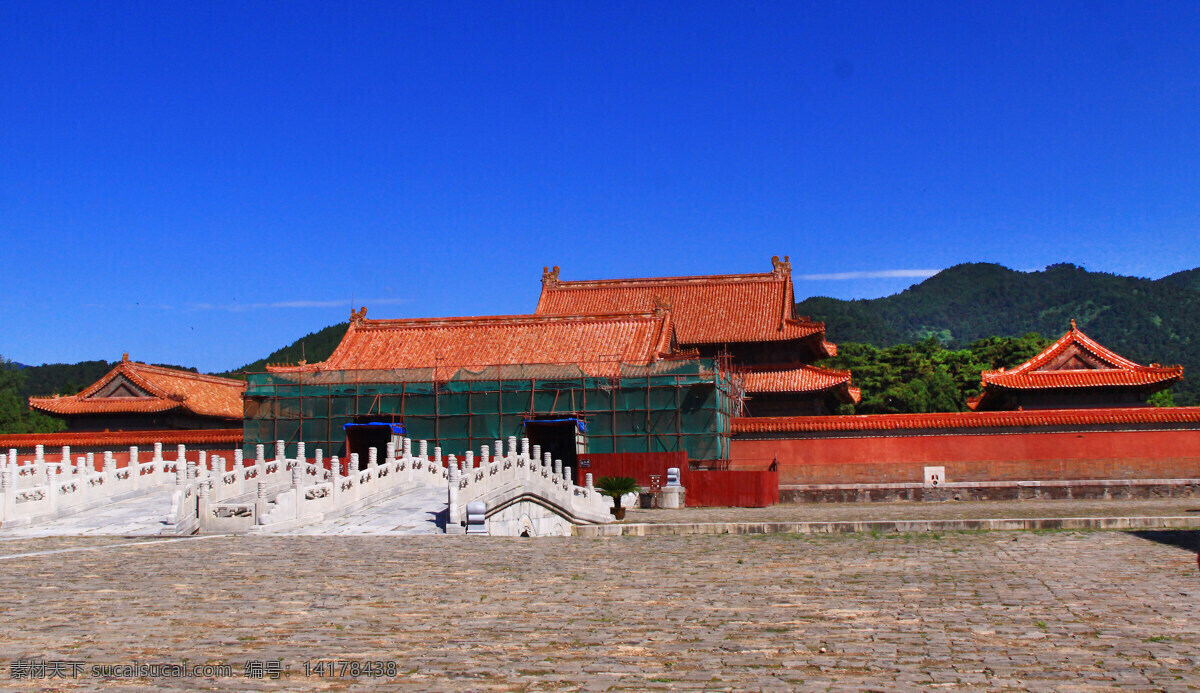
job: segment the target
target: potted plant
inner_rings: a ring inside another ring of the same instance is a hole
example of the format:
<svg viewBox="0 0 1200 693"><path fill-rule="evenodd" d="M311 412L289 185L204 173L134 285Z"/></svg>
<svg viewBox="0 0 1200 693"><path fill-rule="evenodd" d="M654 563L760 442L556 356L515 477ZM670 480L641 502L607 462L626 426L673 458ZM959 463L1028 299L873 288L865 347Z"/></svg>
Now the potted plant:
<svg viewBox="0 0 1200 693"><path fill-rule="evenodd" d="M617 520L623 520L625 515L625 509L621 504L622 496L632 493L638 493L641 489L633 477L602 477L595 482L595 486L601 494L614 498L614 505L612 512Z"/></svg>

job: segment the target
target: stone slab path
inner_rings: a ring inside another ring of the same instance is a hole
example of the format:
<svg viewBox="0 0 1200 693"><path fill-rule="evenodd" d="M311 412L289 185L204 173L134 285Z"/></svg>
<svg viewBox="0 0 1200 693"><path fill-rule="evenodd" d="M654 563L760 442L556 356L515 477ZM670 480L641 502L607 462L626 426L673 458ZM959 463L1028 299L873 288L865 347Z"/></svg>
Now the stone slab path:
<svg viewBox="0 0 1200 693"><path fill-rule="evenodd" d="M87 510L54 520L14 527L0 525L0 540L16 537L111 535L130 536L157 535L164 527L163 520L170 511L174 486L137 497Z"/></svg>
<svg viewBox="0 0 1200 693"><path fill-rule="evenodd" d="M1081 517L1183 516L1192 515L1200 517L1200 498L1177 497L1160 499L957 501L932 502L899 502L782 504L763 508L686 508L678 510L628 508L625 521L629 523L765 522L818 522L1030 518Z"/></svg>
<svg viewBox="0 0 1200 693"><path fill-rule="evenodd" d="M293 529L270 533L293 535L396 535L433 534L441 532L437 523L439 515L444 515L447 508L447 491L442 488L419 488L373 505L346 516Z"/></svg>
<svg viewBox="0 0 1200 693"><path fill-rule="evenodd" d="M375 690L452 691L833 690L1195 690L1200 684L1200 575L1196 568L1197 531L1141 532L1088 531L806 536L771 535L524 539L457 536L372 537L226 536L135 542L93 536L0 541L0 687L16 690ZM135 662L229 665L228 672L188 678L117 678L92 675L92 666ZM78 662L85 668L74 679L12 679L38 662ZM280 679L246 677L265 662L278 662ZM57 543L75 552L47 555ZM382 676L362 675L375 661Z"/></svg>

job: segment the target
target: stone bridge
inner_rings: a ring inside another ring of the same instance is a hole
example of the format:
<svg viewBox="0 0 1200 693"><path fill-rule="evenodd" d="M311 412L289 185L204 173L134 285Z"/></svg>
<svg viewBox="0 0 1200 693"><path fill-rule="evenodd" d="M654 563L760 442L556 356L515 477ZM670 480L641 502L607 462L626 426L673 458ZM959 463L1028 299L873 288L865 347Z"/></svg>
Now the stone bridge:
<svg viewBox="0 0 1200 693"><path fill-rule="evenodd" d="M572 525L611 522L611 501L592 488L589 474L584 487L572 484L570 471L522 439L519 451L515 436L505 445L497 440L493 452L484 445L477 460L470 451L459 461L453 454L444 460L438 447L430 457L426 441L420 441L415 452L411 438L388 444L382 461L373 448L364 466L354 453L344 466L336 456L326 461L320 449L310 460L301 442L295 457L287 458L283 442L276 442L273 459L266 459L264 446L258 445L254 459L244 459L240 449L227 456L201 452L198 461L188 461L184 447L179 445L172 459L164 459L161 444L155 444L151 461L142 462L136 448L129 450L129 465L117 469L112 452L103 453L103 466L97 471L95 455L80 456L74 465L68 447L52 462L39 445L34 459L19 465L15 450L0 458L0 527L5 531L57 526L61 533L86 532L92 524L117 528L116 533L156 533L180 535L199 533L409 533L378 530L396 524L396 512L425 514L424 531L519 536L569 535Z"/></svg>

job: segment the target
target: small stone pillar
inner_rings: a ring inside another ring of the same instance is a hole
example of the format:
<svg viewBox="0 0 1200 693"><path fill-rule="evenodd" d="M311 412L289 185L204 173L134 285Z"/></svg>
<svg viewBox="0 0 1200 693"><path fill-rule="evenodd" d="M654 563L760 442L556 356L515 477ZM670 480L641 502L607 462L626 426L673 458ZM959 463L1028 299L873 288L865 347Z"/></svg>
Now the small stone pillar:
<svg viewBox="0 0 1200 693"><path fill-rule="evenodd" d="M306 444L302 441L297 443L297 465L301 466L302 471L304 471L307 460Z"/></svg>
<svg viewBox="0 0 1200 693"><path fill-rule="evenodd" d="M360 470L359 457L358 453L351 453L349 457L348 470L348 474L356 483L358 479L358 473Z"/></svg>
<svg viewBox="0 0 1200 693"><path fill-rule="evenodd" d="M275 460L281 464L282 464L286 461L285 452L286 450L284 441L277 439L275 447Z"/></svg>
<svg viewBox="0 0 1200 693"><path fill-rule="evenodd" d="M540 464L540 460L542 459L542 451L540 445L534 445L532 448L532 460L533 460Z"/></svg>
<svg viewBox="0 0 1200 693"><path fill-rule="evenodd" d="M438 468L443 466L442 454L442 450L440 446L434 446L434 455L433 462Z"/></svg>
<svg viewBox="0 0 1200 693"><path fill-rule="evenodd" d="M265 480L258 478L256 486L256 495L254 507L255 521L256 526L264 524L268 506Z"/></svg>
<svg viewBox="0 0 1200 693"><path fill-rule="evenodd" d="M573 483L572 478L572 472L570 466L563 466L563 475L562 477L563 481L569 484Z"/></svg>
<svg viewBox="0 0 1200 693"><path fill-rule="evenodd" d="M86 470L89 474L97 471L96 467L95 458L95 453L90 452L86 454Z"/></svg>
<svg viewBox="0 0 1200 693"><path fill-rule="evenodd" d="M207 451L201 450L198 453L198 460L196 464L196 478L204 480L207 480L209 472L208 467Z"/></svg>
<svg viewBox="0 0 1200 693"><path fill-rule="evenodd" d="M456 479L460 477L461 470L459 466L455 455L452 454L447 457L447 463L452 479Z"/></svg>
<svg viewBox="0 0 1200 693"><path fill-rule="evenodd" d="M317 481L323 481L326 477L323 455L323 450L318 447L315 451L315 462Z"/></svg>
<svg viewBox="0 0 1200 693"><path fill-rule="evenodd" d="M62 446L60 461L62 474L74 473L76 470L73 469L70 446Z"/></svg>
<svg viewBox="0 0 1200 693"><path fill-rule="evenodd" d="M467 450L464 454L464 461L463 459L464 470L470 470L474 469L474 454L472 450Z"/></svg>
<svg viewBox="0 0 1200 693"><path fill-rule="evenodd" d="M481 445L480 450L480 461L479 465L482 469L488 467L489 463L489 452L490 454L489 446L485 445Z"/></svg>
<svg viewBox="0 0 1200 693"><path fill-rule="evenodd" d="M589 489L594 489L593 480L593 476L590 472L585 474L585 486Z"/></svg>
<svg viewBox="0 0 1200 693"><path fill-rule="evenodd" d="M245 464L243 451L240 447L234 450L234 454L233 471L237 471L244 468Z"/></svg>
<svg viewBox="0 0 1200 693"><path fill-rule="evenodd" d="M507 441L508 445L508 454L511 458L515 459L518 455L517 448L517 440L516 436L510 436Z"/></svg>
<svg viewBox="0 0 1200 693"><path fill-rule="evenodd" d="M396 460L396 449L397 447L395 441L388 441L386 448L386 464L390 467Z"/></svg>
<svg viewBox="0 0 1200 693"><path fill-rule="evenodd" d="M134 472L137 468L140 463L139 454L139 450L137 446L131 446L129 449L129 464Z"/></svg>
<svg viewBox="0 0 1200 693"><path fill-rule="evenodd" d="M562 478L563 463L562 463L561 459L554 460L553 473L555 477Z"/></svg>
<svg viewBox="0 0 1200 693"><path fill-rule="evenodd" d="M503 440L495 440L493 445L494 453L494 458L498 460L502 459L504 457L503 450Z"/></svg>
<svg viewBox="0 0 1200 693"><path fill-rule="evenodd" d="M262 467L265 463L265 446L262 444L256 444L256 466Z"/></svg>
<svg viewBox="0 0 1200 693"><path fill-rule="evenodd" d="M163 460L162 453L162 442L155 442L153 448L153 460L155 463L157 469L163 469L162 464Z"/></svg>
<svg viewBox="0 0 1200 693"><path fill-rule="evenodd" d="M543 460L542 471L544 476L549 474L552 470L553 466L552 453L546 451L543 455Z"/></svg>
<svg viewBox="0 0 1200 693"><path fill-rule="evenodd" d="M530 448L529 439L526 437L521 437L521 455L528 457L530 454Z"/></svg>
<svg viewBox="0 0 1200 693"><path fill-rule="evenodd" d="M428 440L420 440L419 443L419 457L423 459L427 459L428 453Z"/></svg>
<svg viewBox="0 0 1200 693"><path fill-rule="evenodd" d="M106 484L111 483L112 477L116 469L115 460L111 451L105 451L103 459L103 470L106 476Z"/></svg>

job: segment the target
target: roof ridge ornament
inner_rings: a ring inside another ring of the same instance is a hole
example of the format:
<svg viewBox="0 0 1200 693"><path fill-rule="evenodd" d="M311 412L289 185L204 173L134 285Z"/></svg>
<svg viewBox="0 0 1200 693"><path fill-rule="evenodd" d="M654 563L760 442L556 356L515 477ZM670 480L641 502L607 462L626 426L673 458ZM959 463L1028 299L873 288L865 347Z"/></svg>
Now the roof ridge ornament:
<svg viewBox="0 0 1200 693"><path fill-rule="evenodd" d="M1077 331L1077 327L1076 322L1074 318L1070 318L1070 329L1073 331Z"/></svg>
<svg viewBox="0 0 1200 693"><path fill-rule="evenodd" d="M653 303L654 307L653 311L656 316L661 316L670 311L672 307L671 301L660 295L655 295L653 298Z"/></svg>
<svg viewBox="0 0 1200 693"><path fill-rule="evenodd" d="M122 363L129 363L130 361L129 355L128 352L126 352L122 354L122 360L121 358Z"/></svg>
<svg viewBox="0 0 1200 693"><path fill-rule="evenodd" d="M367 312L367 308L364 306L358 311L354 311L352 308L350 319L351 324L359 327L363 326Z"/></svg>
<svg viewBox="0 0 1200 693"><path fill-rule="evenodd" d="M783 278L791 274L790 256L784 255L782 262L777 255L771 257L772 267L773 267L772 274L778 278Z"/></svg>
<svg viewBox="0 0 1200 693"><path fill-rule="evenodd" d="M562 283L559 278L560 268L559 266L555 266L551 269L544 266L543 271L542 283L544 286L555 287Z"/></svg>

